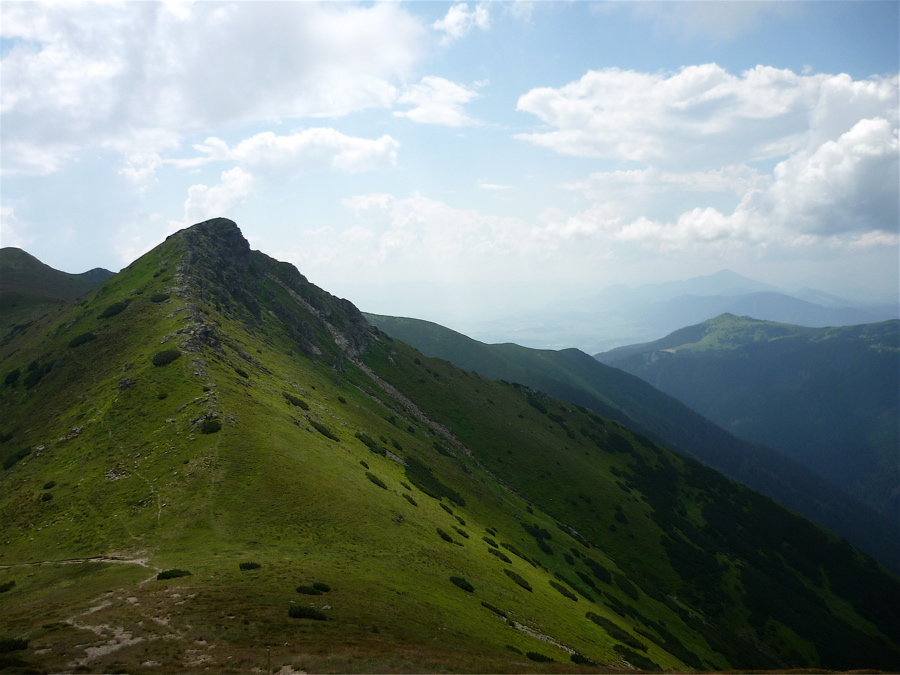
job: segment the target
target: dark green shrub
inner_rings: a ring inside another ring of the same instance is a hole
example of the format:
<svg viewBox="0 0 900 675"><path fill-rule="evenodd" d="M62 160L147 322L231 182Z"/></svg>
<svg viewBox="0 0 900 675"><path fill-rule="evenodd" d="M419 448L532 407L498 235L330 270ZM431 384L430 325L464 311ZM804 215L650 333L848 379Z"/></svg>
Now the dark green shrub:
<svg viewBox="0 0 900 675"><path fill-rule="evenodd" d="M360 460L360 463L364 468L368 469L370 468L368 464L368 463L364 462L366 461Z"/></svg>
<svg viewBox="0 0 900 675"><path fill-rule="evenodd" d="M433 446L436 451L440 454L447 457L455 457L455 455L444 447L439 443L437 441L433 441Z"/></svg>
<svg viewBox="0 0 900 675"><path fill-rule="evenodd" d="M607 584L612 584L612 575L610 571L592 559L585 557L584 560L585 564L589 567L597 579Z"/></svg>
<svg viewBox="0 0 900 675"><path fill-rule="evenodd" d="M254 562L243 562L238 565L241 570L250 570L257 569L261 568L261 564Z"/></svg>
<svg viewBox="0 0 900 675"><path fill-rule="evenodd" d="M157 580L163 580L181 577L186 576L190 576L192 572L176 568L173 569L162 571L157 575Z"/></svg>
<svg viewBox="0 0 900 675"><path fill-rule="evenodd" d="M538 662L553 662L552 658L540 653L532 651L529 651L524 655L531 660Z"/></svg>
<svg viewBox="0 0 900 675"><path fill-rule="evenodd" d="M563 595L568 598L576 602L579 600L576 595L566 587L558 582L550 579L549 584Z"/></svg>
<svg viewBox="0 0 900 675"><path fill-rule="evenodd" d="M301 585L296 588L296 592L303 594L310 595L321 595L323 592L313 586L307 585Z"/></svg>
<svg viewBox="0 0 900 675"><path fill-rule="evenodd" d="M165 392L160 392L156 395L158 400L163 400L167 398L169 393Z"/></svg>
<svg viewBox="0 0 900 675"><path fill-rule="evenodd" d="M454 576L450 577L450 581L460 588L468 592L474 592L474 587L466 580L463 578Z"/></svg>
<svg viewBox="0 0 900 675"><path fill-rule="evenodd" d="M222 427L221 423L215 419L206 419L201 426L200 432L204 434L210 434L218 432Z"/></svg>
<svg viewBox="0 0 900 675"><path fill-rule="evenodd" d="M643 670L658 671L662 670L661 666L645 656L637 653L622 645L617 644L612 648L636 668Z"/></svg>
<svg viewBox="0 0 900 675"><path fill-rule="evenodd" d="M366 476L371 482L385 490L388 489L386 484L383 481L373 474L367 471L365 474Z"/></svg>
<svg viewBox="0 0 900 675"><path fill-rule="evenodd" d="M109 318L119 314L126 309L128 305L128 301L120 301L110 305L104 309L102 313L100 314L100 318Z"/></svg>
<svg viewBox="0 0 900 675"><path fill-rule="evenodd" d="M156 293L150 296L150 300L155 303L160 303L165 301L169 299L169 294L163 293Z"/></svg>
<svg viewBox="0 0 900 675"><path fill-rule="evenodd" d="M591 588L596 589L596 585L592 578L586 574L580 571L576 570L576 573L581 580Z"/></svg>
<svg viewBox="0 0 900 675"><path fill-rule="evenodd" d="M452 509L442 502L440 505L441 508L451 515L454 515Z"/></svg>
<svg viewBox="0 0 900 675"><path fill-rule="evenodd" d="M521 650L514 646L510 645L506 645L506 648L511 651L517 654L522 655L522 654Z"/></svg>
<svg viewBox="0 0 900 675"><path fill-rule="evenodd" d="M5 654L15 651L27 649L29 641L30 640L17 638L0 638L0 654Z"/></svg>
<svg viewBox="0 0 900 675"><path fill-rule="evenodd" d="M25 448L11 453L4 458L3 465L3 469L9 469L20 460L27 456L31 453L31 448Z"/></svg>
<svg viewBox="0 0 900 675"><path fill-rule="evenodd" d="M18 368L7 373L4 381L5 385L14 385L20 376L21 372Z"/></svg>
<svg viewBox="0 0 900 675"><path fill-rule="evenodd" d="M77 347L81 345L96 339L97 337L93 332L87 332L77 336L70 341L68 346L71 348Z"/></svg>
<svg viewBox="0 0 900 675"><path fill-rule="evenodd" d="M309 410L310 408L308 404L302 399L288 392L283 392L283 395L288 402L294 406L299 407L304 410Z"/></svg>
<svg viewBox="0 0 900 675"><path fill-rule="evenodd" d="M454 526L454 530L463 537L467 539L471 536L466 532L460 528Z"/></svg>
<svg viewBox="0 0 900 675"><path fill-rule="evenodd" d="M459 525L465 526L466 524L465 520L458 515L454 514L455 519L461 524Z"/></svg>
<svg viewBox="0 0 900 675"><path fill-rule="evenodd" d="M53 497L52 493L48 492L44 492L41 496L41 501L45 502L50 501L54 498Z"/></svg>
<svg viewBox="0 0 900 675"><path fill-rule="evenodd" d="M155 353L151 359L154 366L162 366L167 365L181 356L181 352L176 349L168 349Z"/></svg>
<svg viewBox="0 0 900 675"><path fill-rule="evenodd" d="M498 549L493 548L489 548L488 551L503 561L510 564L512 563L511 559Z"/></svg>
<svg viewBox="0 0 900 675"><path fill-rule="evenodd" d="M246 379L249 378L249 374L245 371L243 369L239 368L236 367L234 370L239 376Z"/></svg>
<svg viewBox="0 0 900 675"><path fill-rule="evenodd" d="M481 602L481 605L499 616L505 619L507 618L507 614L502 610L486 602Z"/></svg>
<svg viewBox="0 0 900 675"><path fill-rule="evenodd" d="M429 468L414 457L406 457L406 461L405 474L409 481L427 495L439 500L443 497L447 497L451 501L461 507L465 506L465 501L459 493L444 485L434 476Z"/></svg>
<svg viewBox="0 0 900 675"><path fill-rule="evenodd" d="M289 617L294 618L309 619L323 621L327 621L327 616L322 612L316 608L305 606L292 605L289 609Z"/></svg>
<svg viewBox="0 0 900 675"><path fill-rule="evenodd" d="M397 440L392 438L391 441L392 445L394 446L396 450L400 451L404 450L402 446Z"/></svg>
<svg viewBox="0 0 900 675"><path fill-rule="evenodd" d="M347 400L342 396L338 396L338 400L343 404L347 404Z"/></svg>
<svg viewBox="0 0 900 675"><path fill-rule="evenodd" d="M415 501L413 497L408 494L404 493L402 496L411 504L414 506L418 506L417 502Z"/></svg>
<svg viewBox="0 0 900 675"><path fill-rule="evenodd" d="M639 597L638 590L627 578L619 574L615 574L614 577L616 583L623 592L633 600L637 601Z"/></svg>
<svg viewBox="0 0 900 675"><path fill-rule="evenodd" d="M44 490L49 490L56 486L56 482L51 480L51 481L46 482L43 487Z"/></svg>
<svg viewBox="0 0 900 675"><path fill-rule="evenodd" d="M340 441L339 437L334 434L328 427L321 423L315 420L310 419L309 421L312 426L320 433L327 438L334 441L338 442Z"/></svg>
<svg viewBox="0 0 900 675"><path fill-rule="evenodd" d="M29 389L34 386L47 374L52 370L52 364L46 364L40 365L35 361L30 364L26 375L23 381L26 388Z"/></svg>
<svg viewBox="0 0 900 675"><path fill-rule="evenodd" d="M571 654L570 658L573 663L580 665L584 665L593 667L597 667L600 665L598 663L581 654L577 652Z"/></svg>
<svg viewBox="0 0 900 675"><path fill-rule="evenodd" d="M490 538L485 536L483 539L489 546L496 548L498 548L497 544L494 540Z"/></svg>
<svg viewBox="0 0 900 675"><path fill-rule="evenodd" d="M642 651L647 651L647 646L639 640L610 620L591 612L587 612L585 616L591 621L605 629L610 637L635 649L639 649Z"/></svg>
<svg viewBox="0 0 900 675"><path fill-rule="evenodd" d="M450 543L454 543L452 537L447 533L440 528L437 528L437 532L440 537L445 541L449 542Z"/></svg>
<svg viewBox="0 0 900 675"><path fill-rule="evenodd" d="M0 593L6 592L10 590L15 586L16 582L13 580L0 584Z"/></svg>
<svg viewBox="0 0 900 675"><path fill-rule="evenodd" d="M505 574L516 583L527 591L532 592L532 588L530 584L522 577L517 573L513 571L508 569L504 569Z"/></svg>
<svg viewBox="0 0 900 675"><path fill-rule="evenodd" d="M518 551L515 547L510 544L505 543L501 541L501 546L509 551L518 557L527 562L534 567L537 565L529 558L523 554Z"/></svg>
<svg viewBox="0 0 900 675"><path fill-rule="evenodd" d="M331 591L331 587L327 584L323 582L313 582L313 588L321 592L325 593Z"/></svg>

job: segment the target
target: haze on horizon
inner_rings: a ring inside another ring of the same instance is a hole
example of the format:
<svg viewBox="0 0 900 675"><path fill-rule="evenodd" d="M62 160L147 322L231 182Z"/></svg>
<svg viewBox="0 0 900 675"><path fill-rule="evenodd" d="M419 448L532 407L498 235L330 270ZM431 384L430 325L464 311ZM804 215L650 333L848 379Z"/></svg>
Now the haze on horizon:
<svg viewBox="0 0 900 675"><path fill-rule="evenodd" d="M686 279L727 269L789 290L809 285L838 295L897 294L900 271L900 140L900 2L520 2L450 3L172 2L77 3L0 3L1 245L21 247L56 269L77 273L96 267L118 270L177 230L216 215L234 219L255 248L296 265L311 281L371 311L435 318L549 301L563 291L586 295L612 285Z"/></svg>

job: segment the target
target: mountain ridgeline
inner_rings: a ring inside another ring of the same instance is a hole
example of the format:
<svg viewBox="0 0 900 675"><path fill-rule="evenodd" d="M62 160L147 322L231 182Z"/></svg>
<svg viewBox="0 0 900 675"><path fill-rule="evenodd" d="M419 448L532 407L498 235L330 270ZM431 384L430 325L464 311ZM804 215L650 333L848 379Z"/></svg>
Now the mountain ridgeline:
<svg viewBox="0 0 900 675"><path fill-rule="evenodd" d="M599 360L637 376L683 402L736 435L782 451L873 508L890 517L894 524L900 522L900 470L897 453L900 446L900 386L900 321L827 328L808 328L726 314L671 334L655 342L616 349L596 356Z"/></svg>
<svg viewBox="0 0 900 675"><path fill-rule="evenodd" d="M364 314L372 324L430 356L445 359L460 367L494 379L521 383L611 418L679 453L701 461L837 533L872 556L896 573L900 572L900 534L895 520L866 506L815 471L787 455L762 444L738 438L683 403L628 372L604 364L577 349L537 350L510 344L484 344L437 324L420 320ZM689 340L703 330L699 326L674 333L672 340ZM729 401L728 382L720 382L720 398ZM653 343L656 350L666 349L667 342ZM756 390L759 400L769 400L762 391ZM608 354L630 354L626 348ZM809 424L797 418L796 428ZM739 392L744 385L743 381L732 388ZM790 418L785 414L784 426L789 428ZM889 369L877 377L890 377ZM789 436L796 437L795 428L791 428Z"/></svg>
<svg viewBox="0 0 900 675"><path fill-rule="evenodd" d="M426 355L370 325L354 306L310 284L295 268L251 250L233 222L219 218L180 231L92 292L3 337L2 345L0 515L0 667L13 671L246 672L254 669L347 672L585 672L598 667L660 670L900 668L900 582L851 545L768 499L604 416L524 386L495 381Z"/></svg>

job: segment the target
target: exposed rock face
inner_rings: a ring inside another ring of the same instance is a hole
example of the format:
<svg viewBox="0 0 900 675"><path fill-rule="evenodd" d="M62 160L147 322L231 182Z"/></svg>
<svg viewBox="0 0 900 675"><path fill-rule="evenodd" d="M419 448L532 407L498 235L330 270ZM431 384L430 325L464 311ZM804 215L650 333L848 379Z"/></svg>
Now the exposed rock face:
<svg viewBox="0 0 900 675"><path fill-rule="evenodd" d="M366 352L372 338L370 326L358 309L349 301L337 298L312 284L291 264L277 261L258 251L253 251L235 223L227 218L215 218L190 227L172 236L183 238L184 254L177 268L178 278L177 285L184 299L213 305L225 314L236 314L253 325L260 325L271 317L281 321L284 329L302 353L313 359L331 353L338 365L344 353L354 358ZM200 347L195 341L218 350L221 344L216 329L200 311L192 311L190 333L195 338L189 347Z"/></svg>

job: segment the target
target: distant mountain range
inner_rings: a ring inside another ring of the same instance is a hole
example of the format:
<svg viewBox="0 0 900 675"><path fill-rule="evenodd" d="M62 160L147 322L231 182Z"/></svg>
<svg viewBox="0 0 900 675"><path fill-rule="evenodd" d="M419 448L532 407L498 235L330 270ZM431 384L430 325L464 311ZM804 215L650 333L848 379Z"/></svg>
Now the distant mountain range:
<svg viewBox="0 0 900 675"><path fill-rule="evenodd" d="M47 311L61 305L66 301L73 300L92 290L115 274L99 267L80 274L70 274L56 270L19 248L5 247L0 250L0 330L37 312Z"/></svg>
<svg viewBox="0 0 900 675"><path fill-rule="evenodd" d="M598 360L633 374L691 407L739 437L778 449L900 523L900 320L836 328L808 328L726 314L696 325L683 328L657 341L620 348L596 355Z"/></svg>
<svg viewBox="0 0 900 675"><path fill-rule="evenodd" d="M893 520L868 508L789 456L764 445L739 439L672 396L621 370L604 364L576 349L556 350L536 350L513 344L485 344L434 323L414 319L382 316L365 313L367 319L386 333L415 347L427 355L448 360L458 366L494 379L521 383L590 409L606 417L612 418L673 449L698 459L840 534L893 569L900 572L900 535ZM804 421L796 420L797 429L803 427Z"/></svg>
<svg viewBox="0 0 900 675"><path fill-rule="evenodd" d="M522 384L499 382L426 355L369 323L355 306L310 283L295 267L252 250L234 222L215 218L180 231L87 294L7 330L0 341L0 668L12 672L296 673L301 672L546 672L900 670L900 580L849 543L779 504L615 420ZM647 421L674 416L672 431L684 425L683 449L719 447L722 456L777 473L774 483L803 483L809 474L765 461L767 451L741 456L736 447L751 447L710 424L705 432L688 421L702 417L638 379L573 350L547 362L546 372L603 372ZM823 504L845 515L847 505L825 493ZM802 502L816 494L803 485L793 485ZM528 370L546 359L526 353Z"/></svg>
<svg viewBox="0 0 900 675"><path fill-rule="evenodd" d="M896 301L875 303L848 300L819 291L804 289L792 295L776 287L747 278L730 271L723 272L681 281L650 284L636 287L614 286L594 295L582 298L564 297L543 310L498 317L489 321L455 323L468 335L485 342L511 342L535 348L552 348L577 347L589 353L605 351L618 346L654 340L682 327L698 323L725 313L810 327L855 325L900 318L900 304Z"/></svg>

